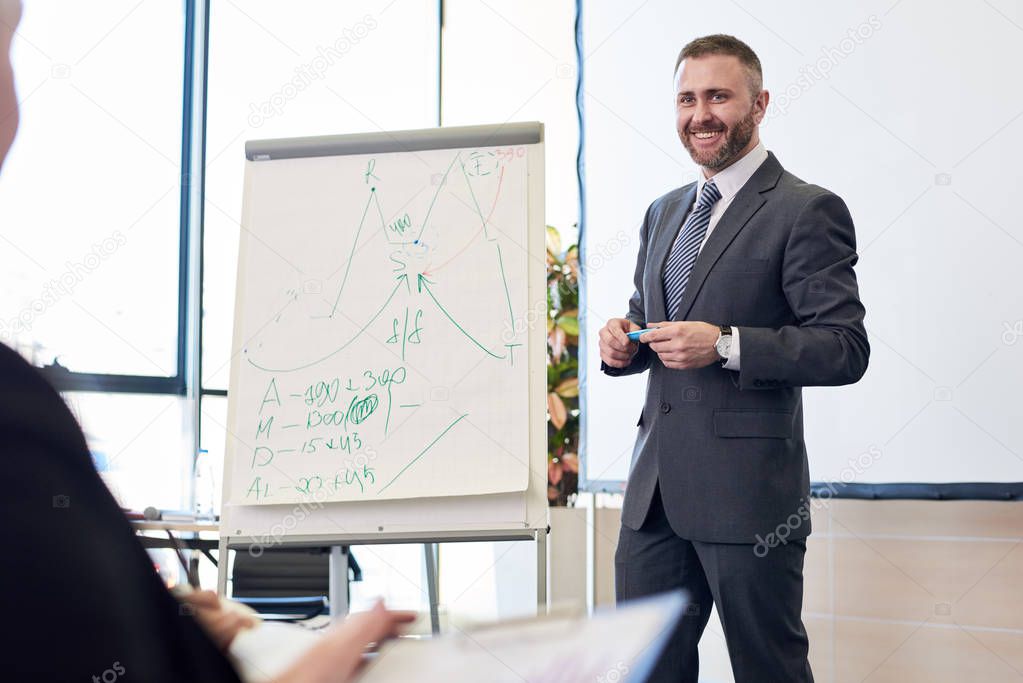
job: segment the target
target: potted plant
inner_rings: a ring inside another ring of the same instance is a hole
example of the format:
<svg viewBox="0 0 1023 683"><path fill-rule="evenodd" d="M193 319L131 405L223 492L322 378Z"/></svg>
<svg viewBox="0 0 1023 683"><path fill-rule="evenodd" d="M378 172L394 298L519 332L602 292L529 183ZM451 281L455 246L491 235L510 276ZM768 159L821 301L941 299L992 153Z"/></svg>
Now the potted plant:
<svg viewBox="0 0 1023 683"><path fill-rule="evenodd" d="M566 506L574 502L578 489L579 453L579 397L578 354L579 332L578 303L580 266L578 244L573 244L563 248L558 230L547 225L546 238L547 285L547 408L548 434L548 499L551 506Z"/></svg>

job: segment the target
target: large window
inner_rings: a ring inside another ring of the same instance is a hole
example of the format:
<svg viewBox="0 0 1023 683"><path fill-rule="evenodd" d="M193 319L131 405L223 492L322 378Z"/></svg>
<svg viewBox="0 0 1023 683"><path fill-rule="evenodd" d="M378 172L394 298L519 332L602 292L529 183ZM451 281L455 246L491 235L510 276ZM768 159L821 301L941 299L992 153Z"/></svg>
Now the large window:
<svg viewBox="0 0 1023 683"><path fill-rule="evenodd" d="M180 261L184 116L186 15L180 2L110 2L100 3L28 2L12 50L22 122L0 183L3 226L0 235L0 335L37 365L46 367L82 424L99 470L123 506L178 508L187 500L189 455L184 406Z"/></svg>
<svg viewBox="0 0 1023 683"><path fill-rule="evenodd" d="M0 182L0 203L4 208L2 271L3 331L8 341L27 349L33 358L43 364L54 361L77 372L171 377L177 374L178 260L182 123L182 90L184 17L179 4L167 2L45 3L28 3L12 51L23 121Z"/></svg>
<svg viewBox="0 0 1023 683"><path fill-rule="evenodd" d="M227 435L223 429L229 374L245 140L262 138L427 127L438 123L439 3L426 0L322 1L291 5L268 1L192 0L109 1L98 6L65 1L27 2L12 52L23 122L0 183L4 222L0 235L0 336L48 374L81 421L98 468L123 506L183 508L199 503L219 509L219 480L211 502L203 472L219 472ZM189 309L199 310L190 297L202 297L201 336L193 334ZM192 499L192 465L198 446L201 499ZM202 234L202 279L189 239ZM191 371L201 358L201 384Z"/></svg>

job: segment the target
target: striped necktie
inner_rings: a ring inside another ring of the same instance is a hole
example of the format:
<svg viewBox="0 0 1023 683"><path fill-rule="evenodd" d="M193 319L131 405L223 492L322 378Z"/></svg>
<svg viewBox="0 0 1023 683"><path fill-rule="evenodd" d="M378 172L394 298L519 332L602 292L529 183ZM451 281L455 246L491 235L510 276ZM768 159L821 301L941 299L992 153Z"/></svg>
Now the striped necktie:
<svg viewBox="0 0 1023 683"><path fill-rule="evenodd" d="M712 178L705 182L698 200L678 233L665 267L663 276L666 308L669 320L675 319L692 269L696 260L708 228L713 205L722 197Z"/></svg>

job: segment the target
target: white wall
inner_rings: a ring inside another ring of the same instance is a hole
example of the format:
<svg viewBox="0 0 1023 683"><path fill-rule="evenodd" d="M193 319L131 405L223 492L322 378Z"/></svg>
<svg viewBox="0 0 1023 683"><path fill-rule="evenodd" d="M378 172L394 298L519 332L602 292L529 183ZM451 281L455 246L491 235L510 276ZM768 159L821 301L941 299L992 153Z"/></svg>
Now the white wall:
<svg viewBox="0 0 1023 683"><path fill-rule="evenodd" d="M671 73L679 49L693 37L721 31L746 40L760 56L773 102L761 131L765 144L791 173L842 195L856 222L860 260L857 270L872 349L870 369L859 385L805 391L806 434L813 479L864 482L1023 481L1023 431L1017 391L1023 372L1023 292L1015 271L1023 255L1023 226L1014 202L1023 173L1014 157L1023 142L1023 93L1012 79L1010 66L1020 62L1023 9L1010 2L956 2L937 11L931 3L860 0L843 4L746 2L718 4L708 13L695 3L656 1L585 4L585 49L587 208L589 367L586 475L591 479L625 479L644 387L643 378L611 379L598 375L595 332L607 317L623 316L632 287L637 227L649 202L667 190L695 179L695 168L679 143L673 125Z"/></svg>

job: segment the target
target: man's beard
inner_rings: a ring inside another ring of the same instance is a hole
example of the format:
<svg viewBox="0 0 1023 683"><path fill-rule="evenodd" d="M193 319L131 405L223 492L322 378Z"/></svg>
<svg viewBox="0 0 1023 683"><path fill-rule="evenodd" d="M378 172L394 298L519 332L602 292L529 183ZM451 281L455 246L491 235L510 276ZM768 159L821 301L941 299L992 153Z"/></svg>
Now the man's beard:
<svg viewBox="0 0 1023 683"><path fill-rule="evenodd" d="M750 112L733 127L726 129L725 141L716 152L711 152L712 156L707 157L707 152L700 152L690 141L689 133L680 134L681 141L695 162L700 166L716 172L730 165L736 156L748 145L756 129L755 113L752 107Z"/></svg>

